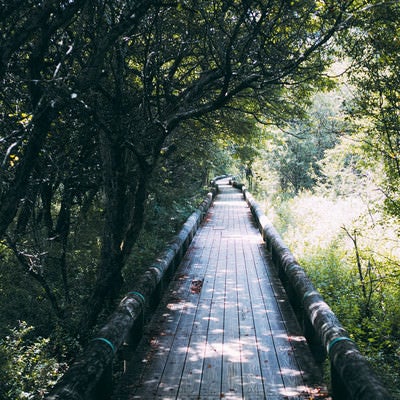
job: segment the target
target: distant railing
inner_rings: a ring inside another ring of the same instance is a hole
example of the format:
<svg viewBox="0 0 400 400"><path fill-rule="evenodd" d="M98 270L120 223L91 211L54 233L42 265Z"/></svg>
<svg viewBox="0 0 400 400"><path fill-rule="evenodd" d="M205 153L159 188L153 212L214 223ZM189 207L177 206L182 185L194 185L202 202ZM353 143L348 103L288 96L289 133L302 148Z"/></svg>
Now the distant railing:
<svg viewBox="0 0 400 400"><path fill-rule="evenodd" d="M187 220L180 231L158 259L144 274L137 286L124 297L117 309L111 316L108 322L96 335L73 364L45 398L47 400L105 400L110 398L113 388L113 362L117 358L128 361L128 356L138 344L143 334L144 325L159 302L166 287L183 257L212 202L217 193L217 188L213 187L207 196ZM226 176L218 176L213 182Z"/></svg>
<svg viewBox="0 0 400 400"><path fill-rule="evenodd" d="M264 240L267 249L271 256L274 265L278 268L279 274L298 319L303 329L304 334L316 359L321 362L328 356L330 361L332 399L337 400L390 400L391 397L365 358L360 352L355 344L332 311L315 288L282 239L279 234L265 215L263 211L243 184L232 181L233 186L241 189L245 199L249 206Z"/></svg>

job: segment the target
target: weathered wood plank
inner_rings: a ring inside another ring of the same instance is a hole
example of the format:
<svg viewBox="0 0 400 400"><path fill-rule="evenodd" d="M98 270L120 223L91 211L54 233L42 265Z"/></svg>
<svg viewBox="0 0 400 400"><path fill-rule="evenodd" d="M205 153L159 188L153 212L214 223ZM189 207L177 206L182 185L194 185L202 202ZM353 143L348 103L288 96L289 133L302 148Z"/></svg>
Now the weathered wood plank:
<svg viewBox="0 0 400 400"><path fill-rule="evenodd" d="M290 339L290 333L288 333L281 313L278 305L280 301L285 301L285 299L279 298L274 299L269 296L263 296L263 300L266 308L275 311L268 314L268 320L272 334L273 341L277 356L281 374L285 388L284 394L292 396L298 394L304 391L302 375L293 352L293 350ZM292 314L291 318L295 318L294 314Z"/></svg>
<svg viewBox="0 0 400 400"><path fill-rule="evenodd" d="M163 371L171 350L180 321L183 314L188 314L188 304L190 304L190 287L191 281L190 276L191 264L190 253L186 257L179 274L176 274L174 281L171 283L169 292L162 301L159 312L154 315L152 323L147 329L141 344L128 366L128 373L124 380L126 386L130 385L126 383L130 380L136 383L128 390L123 390L123 383L120 392L129 392L135 398L145 398L150 395L156 398ZM196 311L196 305L192 306ZM119 397L123 398L121 393Z"/></svg>
<svg viewBox="0 0 400 400"><path fill-rule="evenodd" d="M265 279L269 282L270 291L264 290L263 295L264 301L267 307L272 306L275 302L278 306L278 313L269 319L273 330L274 344L277 350L279 365L285 389L280 391L290 396L300 395L303 396L310 395L313 391L313 386L320 384L322 380L321 371L316 364L313 358L290 305L276 270L272 268L265 269L265 265L258 263L256 266L260 274L265 275ZM263 249L260 249L261 256L265 256ZM271 297L266 297L267 293L271 293ZM290 366L297 366L294 369ZM270 265L267 260L267 265Z"/></svg>
<svg viewBox="0 0 400 400"><path fill-rule="evenodd" d="M272 396L276 396L284 390L284 384L280 370L280 364L279 364L269 318L270 314L275 312L274 307L267 308L263 298L268 297L273 297L272 293L266 291L270 287L265 283L268 283L265 272L265 266L262 262L263 269L259 270L255 268L246 268L246 279L249 290L250 300L250 307L253 317L255 335L257 342L257 348L259 363L264 385L264 392L268 399ZM247 265L249 265L252 254L247 254Z"/></svg>
<svg viewBox="0 0 400 400"><path fill-rule="evenodd" d="M186 336L177 336L175 337L172 345L158 386L157 395L161 397L175 397L179 390L180 384L188 349L189 341L189 337L185 335Z"/></svg>
<svg viewBox="0 0 400 400"><path fill-rule="evenodd" d="M223 343L221 334L208 334L206 340L206 346L205 350L201 386L199 395L201 399L204 396L214 396L217 398L220 396L221 390L222 353Z"/></svg>
<svg viewBox="0 0 400 400"><path fill-rule="evenodd" d="M251 299L251 291L255 285L249 288L248 275L246 265L246 260L244 255L245 251L251 244L248 240L244 241L243 238L235 239L235 257L237 286L238 308L238 319L241 353L241 366L242 370L243 394L244 398L264 398L264 377L262 372L258 350L258 340L256 334L253 310ZM241 227L242 233L247 233L247 230Z"/></svg>
<svg viewBox="0 0 400 400"><path fill-rule="evenodd" d="M201 380L202 357L198 357L198 348L199 344L192 332L195 328L195 321L198 316L198 310L203 310L199 303L204 276L207 270L207 264L201 262L207 255L207 251L210 244L205 240L199 250L190 252L183 267L184 274L182 276L183 283L181 289L175 292L182 304L182 313L176 328L174 340L164 369L158 386L157 395L162 398L169 397L175 397L180 393L186 396L196 395L192 392L198 391ZM198 383L198 388L192 387L194 382L194 375L200 371L200 378L196 380ZM202 244L201 236L198 241L197 246ZM189 364L197 358L196 365ZM197 354L196 358L193 353Z"/></svg>
<svg viewBox="0 0 400 400"><path fill-rule="evenodd" d="M225 396L242 396L242 371L241 346L239 328L238 301L238 284L237 280L235 252L231 247L235 248L235 241L230 241L222 238L221 244L225 255L225 259L221 266L225 276L225 282L224 286L225 292L223 332L223 355L222 376L221 393Z"/></svg>
<svg viewBox="0 0 400 400"><path fill-rule="evenodd" d="M193 334L191 338L183 371L178 394L178 398L198 398L203 375L203 371L206 348L206 335Z"/></svg>

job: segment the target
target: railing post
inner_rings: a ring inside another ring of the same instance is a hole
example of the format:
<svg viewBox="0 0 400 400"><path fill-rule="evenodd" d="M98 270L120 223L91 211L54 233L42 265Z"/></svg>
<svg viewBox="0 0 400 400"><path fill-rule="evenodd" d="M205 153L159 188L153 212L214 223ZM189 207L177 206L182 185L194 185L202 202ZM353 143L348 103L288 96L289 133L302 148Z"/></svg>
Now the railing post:
<svg viewBox="0 0 400 400"><path fill-rule="evenodd" d="M330 368L331 386L331 390L332 400L338 400L351 399L351 395L348 390L346 386L342 380L332 361L330 361Z"/></svg>
<svg viewBox="0 0 400 400"><path fill-rule="evenodd" d="M310 350L313 356L317 363L322 364L326 358L327 354L325 349L320 339L318 334L315 330L311 322L308 317L304 307L303 308L302 325L303 333L309 345Z"/></svg>
<svg viewBox="0 0 400 400"><path fill-rule="evenodd" d="M113 367L112 363L106 367L102 375L94 389L92 394L90 396L90 400L108 400L111 398L113 389Z"/></svg>
<svg viewBox="0 0 400 400"><path fill-rule="evenodd" d="M146 319L145 310L144 304L142 310L135 320L131 329L128 334L124 343L122 347L122 355L125 363L127 364L137 346L142 338L145 324L145 317Z"/></svg>

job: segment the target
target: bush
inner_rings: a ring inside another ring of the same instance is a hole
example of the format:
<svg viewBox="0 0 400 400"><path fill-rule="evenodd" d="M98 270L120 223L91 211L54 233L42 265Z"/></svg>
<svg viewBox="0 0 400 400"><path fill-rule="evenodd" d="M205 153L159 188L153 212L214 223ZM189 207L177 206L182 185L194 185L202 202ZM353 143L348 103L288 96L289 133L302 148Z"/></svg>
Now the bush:
<svg viewBox="0 0 400 400"><path fill-rule="evenodd" d="M34 340L30 338L33 334L34 328L28 325L24 322L20 322L19 326L11 330L9 335L0 341L0 398L4 400L9 400L24 399L35 400L42 399L48 389L54 385L60 373L66 365L58 363L56 359L52 357L49 345L51 340L37 336Z"/></svg>
<svg viewBox="0 0 400 400"><path fill-rule="evenodd" d="M400 274L400 268L396 225L387 220L383 221L382 216L367 207L355 196L328 198L307 193L303 193L295 198L279 203L272 213L277 218L274 222L281 232L283 238L309 276L315 286L359 347L361 351L381 377L394 399L400 399L400 316L398 307L400 296L398 281ZM356 245L350 237L357 238Z"/></svg>

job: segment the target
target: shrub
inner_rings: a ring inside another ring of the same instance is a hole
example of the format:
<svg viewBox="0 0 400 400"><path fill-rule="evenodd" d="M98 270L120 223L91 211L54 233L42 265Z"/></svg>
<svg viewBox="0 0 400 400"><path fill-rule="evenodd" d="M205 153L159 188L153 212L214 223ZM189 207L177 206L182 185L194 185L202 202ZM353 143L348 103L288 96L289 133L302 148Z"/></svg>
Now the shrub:
<svg viewBox="0 0 400 400"><path fill-rule="evenodd" d="M20 322L18 327L11 330L9 335L0 341L0 397L4 400L11 400L22 399L37 400L43 398L47 390L54 385L61 371L65 368L65 364L60 364L56 359L52 357L49 345L50 339L40 337L36 337L34 340L30 338L34 330L33 326L29 326L24 322Z"/></svg>
<svg viewBox="0 0 400 400"><path fill-rule="evenodd" d="M400 298L398 282L400 275L400 269L397 233L398 226L375 211L371 204L369 208L356 196L328 198L307 193L303 193L298 196L278 204L273 213L276 219L274 223L282 233L283 238L309 276L315 286L335 313L342 324L381 377L394 399L400 399L399 383L400 379L400 318L398 305Z"/></svg>

